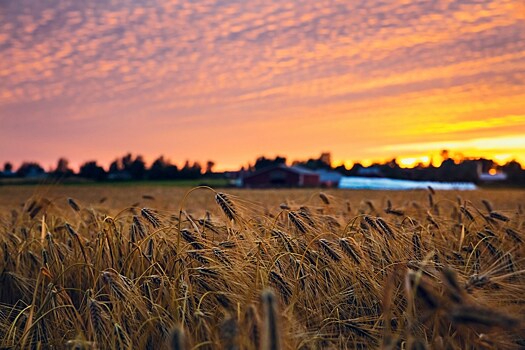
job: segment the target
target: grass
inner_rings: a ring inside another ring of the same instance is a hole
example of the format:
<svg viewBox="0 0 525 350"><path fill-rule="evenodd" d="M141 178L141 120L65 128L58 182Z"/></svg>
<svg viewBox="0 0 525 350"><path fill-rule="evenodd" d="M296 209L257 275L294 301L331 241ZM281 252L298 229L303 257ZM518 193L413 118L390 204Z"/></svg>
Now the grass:
<svg viewBox="0 0 525 350"><path fill-rule="evenodd" d="M525 347L524 300L524 191L436 192L431 191L393 192L296 190L223 192L208 187L188 188L141 185L133 186L4 186L0 198L0 348L50 348L123 349L150 348L195 349L199 348L254 349L352 349L356 348L517 349Z"/></svg>

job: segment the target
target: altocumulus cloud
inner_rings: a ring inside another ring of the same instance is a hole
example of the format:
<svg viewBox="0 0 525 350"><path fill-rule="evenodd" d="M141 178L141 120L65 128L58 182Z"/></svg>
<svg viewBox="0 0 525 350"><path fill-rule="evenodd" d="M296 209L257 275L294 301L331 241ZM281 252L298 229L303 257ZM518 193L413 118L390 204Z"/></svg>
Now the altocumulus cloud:
<svg viewBox="0 0 525 350"><path fill-rule="evenodd" d="M340 158L377 156L378 142L385 145L417 143L436 133L436 125L458 122L458 129L445 127L443 140L456 140L462 132L483 130L483 135L525 132L524 104L525 58L525 6L514 0L413 2L407 1L211 1L108 1L5 0L0 3L0 145L4 150L0 158L24 157L14 139L30 136L37 141L41 134L51 138L68 130L79 130L101 138L99 153L114 145L113 155L126 148L125 142L107 131L129 126L121 137L129 137L139 133L131 130L149 130L159 136L143 140L143 151L160 153L174 133L188 130L200 135L200 153L191 139L183 139L191 156L204 158L202 126L210 125L227 132L259 128L261 133L274 122L284 128L278 134L295 145L289 153L299 155L303 140L314 133L312 129L290 134L281 119L286 116L292 125L307 124L325 132L318 144L333 150ZM49 151L41 150L41 157L55 157L60 145L50 142ZM361 154L347 140L348 133L357 131ZM264 152L266 144L252 140L253 147L245 152ZM78 137L75 141L80 145L92 137ZM287 148L285 143L275 143L276 150ZM502 129L505 122L511 122L507 131ZM373 130L369 126L369 120L375 121ZM433 126L426 131L423 122ZM231 151L233 143L222 149Z"/></svg>

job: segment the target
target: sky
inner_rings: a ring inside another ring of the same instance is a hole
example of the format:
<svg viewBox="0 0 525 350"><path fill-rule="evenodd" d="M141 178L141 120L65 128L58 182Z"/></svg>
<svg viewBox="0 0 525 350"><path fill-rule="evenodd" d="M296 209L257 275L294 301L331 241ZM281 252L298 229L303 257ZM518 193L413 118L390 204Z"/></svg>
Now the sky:
<svg viewBox="0 0 525 350"><path fill-rule="evenodd" d="M92 159L106 166L124 153L142 154L149 163L161 155L180 165L186 160L215 161L217 169L235 169L262 156L285 155L290 160L316 157L329 150L335 164L398 158L403 166L430 159L444 148L465 156L488 156L501 162L516 159L525 164L525 2L518 0L477 1L337 0L228 0L152 0L144 1L0 0L0 162L38 161L47 168L53 166L59 157L67 157L73 167Z"/></svg>

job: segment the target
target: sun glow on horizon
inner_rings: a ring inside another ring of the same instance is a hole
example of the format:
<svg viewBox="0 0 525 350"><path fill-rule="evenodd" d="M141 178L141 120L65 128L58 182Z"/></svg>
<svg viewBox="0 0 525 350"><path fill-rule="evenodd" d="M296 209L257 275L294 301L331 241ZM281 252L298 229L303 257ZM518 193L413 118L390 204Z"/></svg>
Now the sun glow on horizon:
<svg viewBox="0 0 525 350"><path fill-rule="evenodd" d="M322 149L332 152L334 163L349 168L358 162L366 166L396 159L401 168L441 163L440 150L448 149L454 157L488 157L501 164L514 159L525 165L525 91L523 87L525 67L525 39L523 5L513 0L470 2L455 0L437 4L422 2L390 1L306 0L301 2L263 1L254 6L250 2L198 1L111 2L95 0L84 3L62 0L61 6L28 0L5 0L0 7L0 164L8 161L17 164L30 160L54 165L60 156L69 159L74 167L94 158L103 166L129 152L142 155L148 164L162 154L179 167L187 160L205 165L208 160L216 162L215 170L235 170L253 163L258 156L284 155L289 162L316 157Z"/></svg>

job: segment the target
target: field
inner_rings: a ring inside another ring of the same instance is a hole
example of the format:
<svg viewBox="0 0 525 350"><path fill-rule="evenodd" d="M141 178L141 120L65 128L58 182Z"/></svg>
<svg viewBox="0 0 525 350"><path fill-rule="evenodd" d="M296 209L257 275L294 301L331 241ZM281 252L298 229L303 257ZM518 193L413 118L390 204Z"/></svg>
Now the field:
<svg viewBox="0 0 525 350"><path fill-rule="evenodd" d="M388 192L321 190L221 190L140 185L130 186L0 186L0 348L149 349L352 349L356 348L409 349L525 349L525 248L525 190L453 192L416 191L410 192Z"/></svg>

